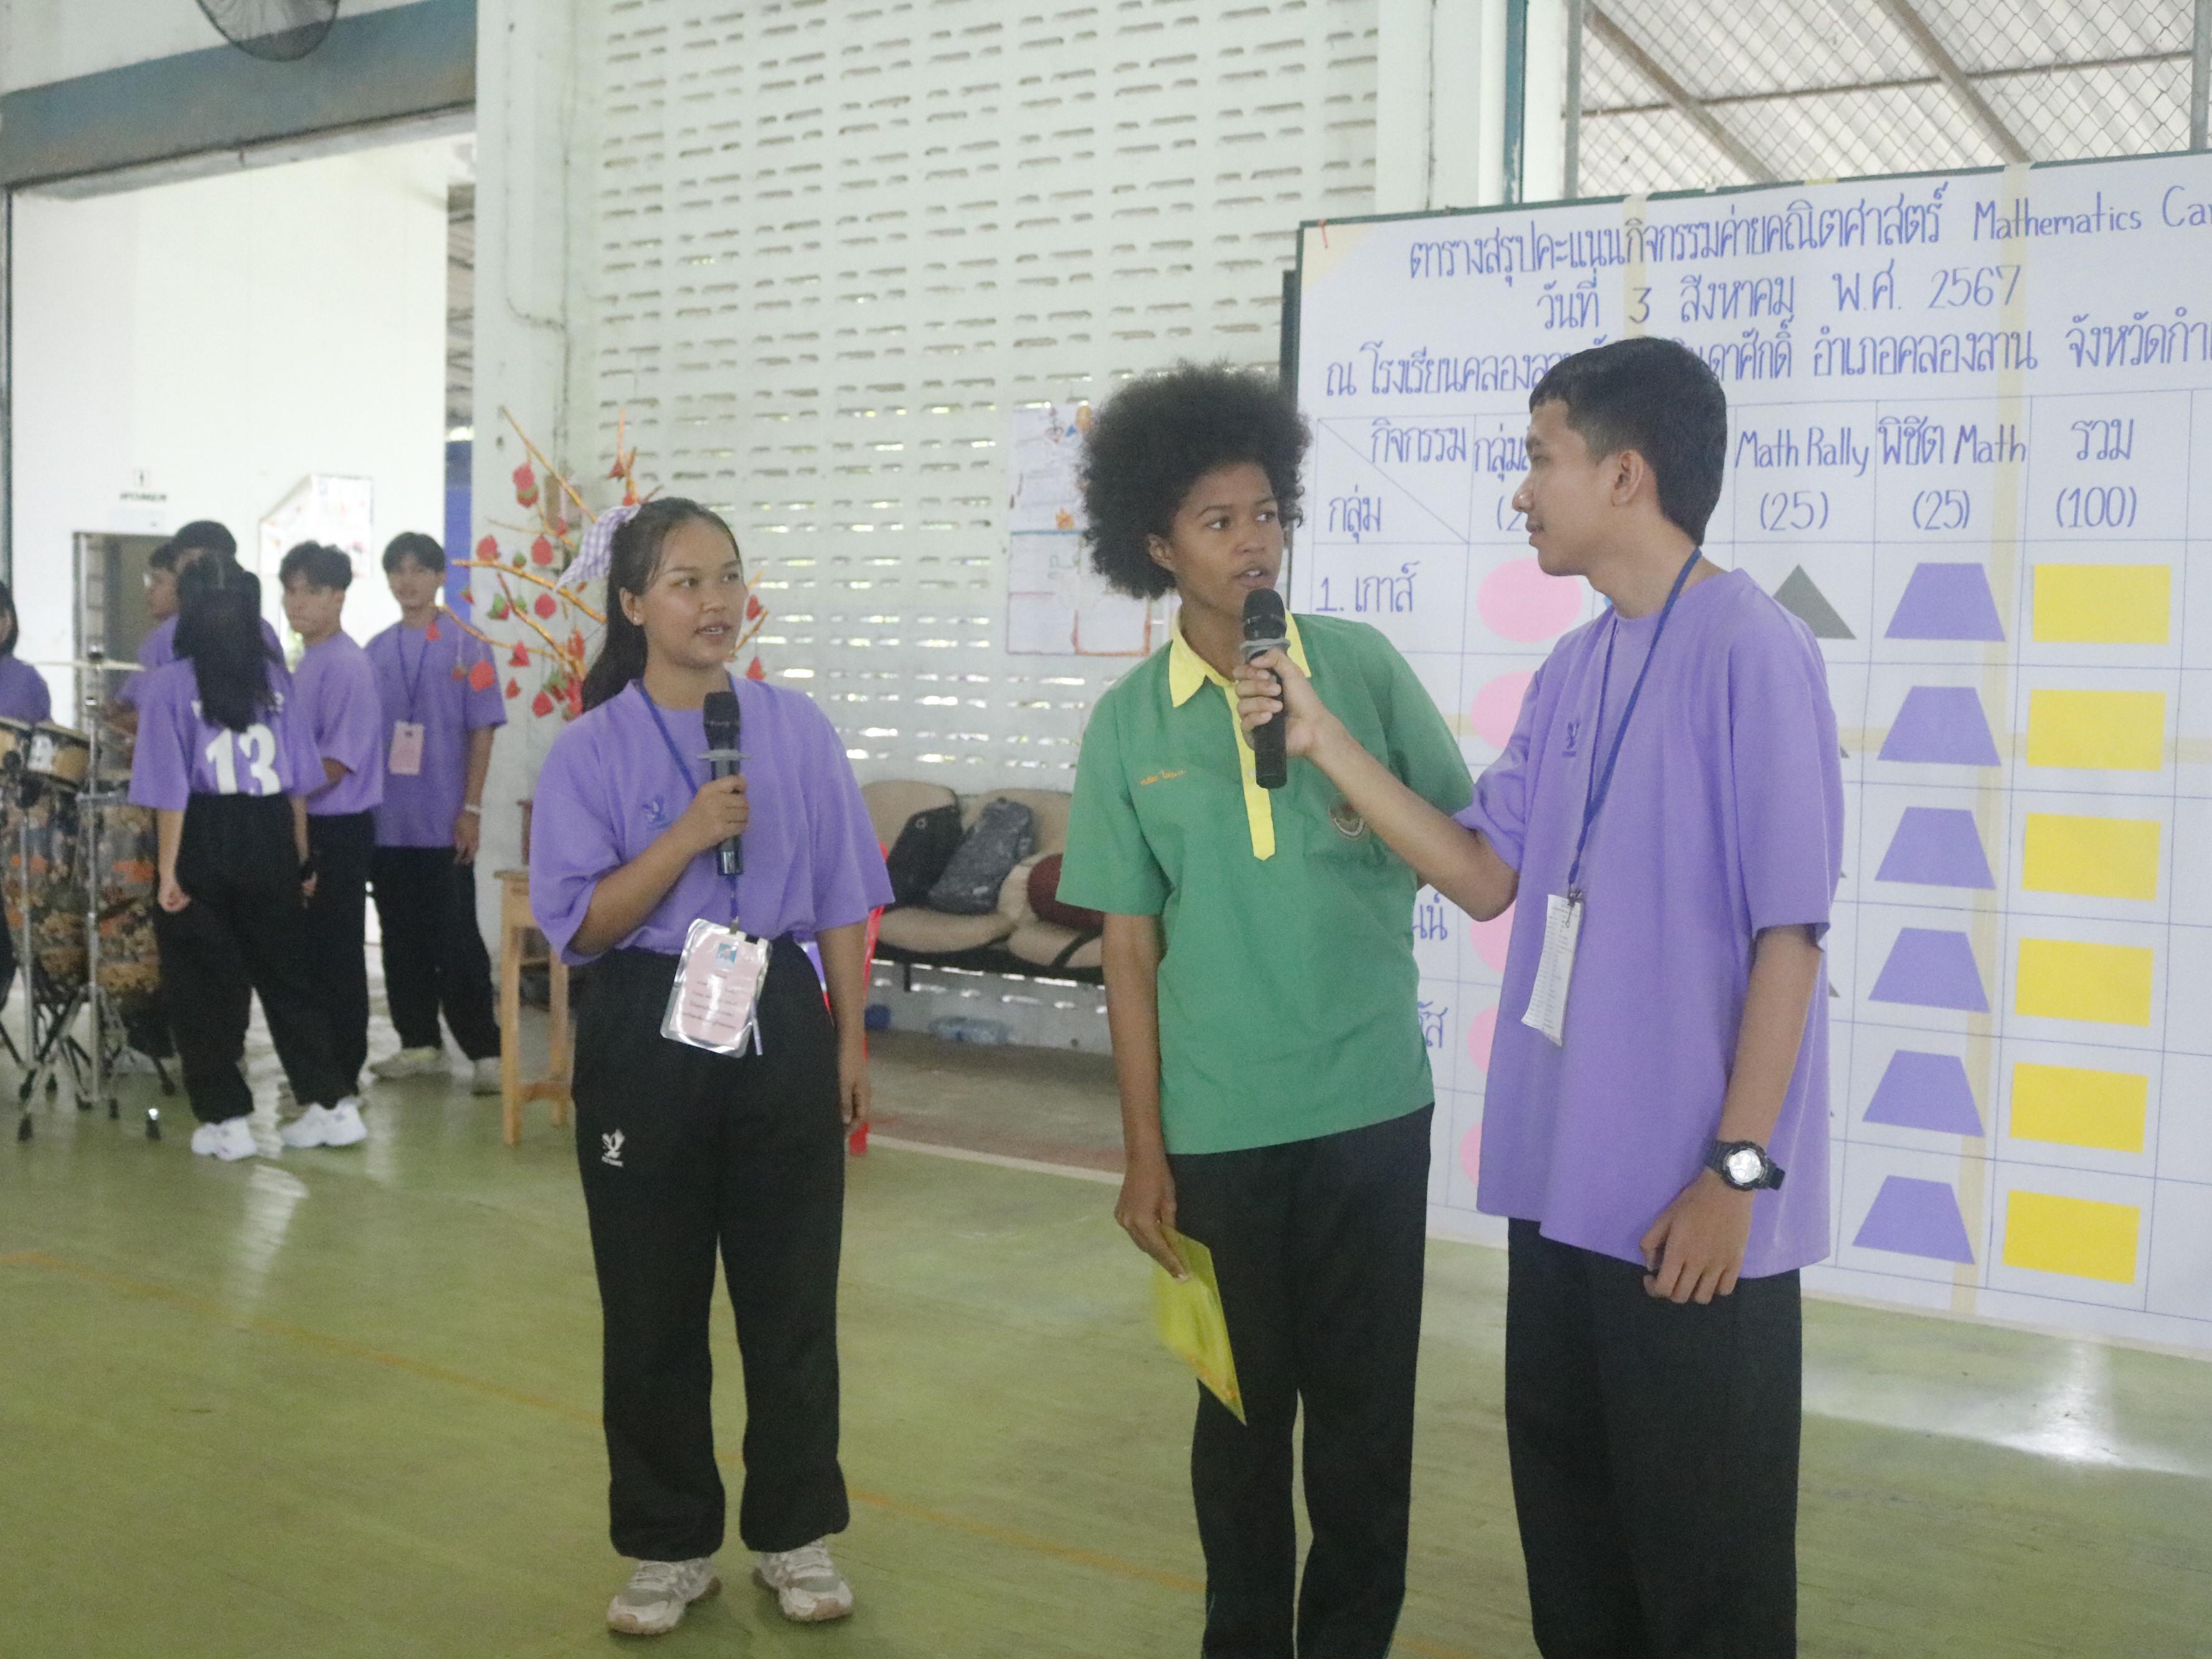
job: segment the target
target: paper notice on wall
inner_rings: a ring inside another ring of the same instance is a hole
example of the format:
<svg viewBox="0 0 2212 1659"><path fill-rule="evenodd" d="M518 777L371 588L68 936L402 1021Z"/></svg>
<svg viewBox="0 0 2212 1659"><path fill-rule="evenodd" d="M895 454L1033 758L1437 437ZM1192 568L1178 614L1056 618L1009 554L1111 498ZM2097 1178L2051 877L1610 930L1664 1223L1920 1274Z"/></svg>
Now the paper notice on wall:
<svg viewBox="0 0 2212 1659"><path fill-rule="evenodd" d="M1114 593L1091 568L1082 536L1081 446L1091 417L1088 403L1017 408L1011 421L1007 649L1019 654L1137 656L1147 653L1159 635L1163 608Z"/></svg>
<svg viewBox="0 0 2212 1659"><path fill-rule="evenodd" d="M373 480L361 476L313 474L305 478L258 522L259 573L272 584L285 551L304 541L314 541L336 547L353 559L356 577L368 568L374 525Z"/></svg>

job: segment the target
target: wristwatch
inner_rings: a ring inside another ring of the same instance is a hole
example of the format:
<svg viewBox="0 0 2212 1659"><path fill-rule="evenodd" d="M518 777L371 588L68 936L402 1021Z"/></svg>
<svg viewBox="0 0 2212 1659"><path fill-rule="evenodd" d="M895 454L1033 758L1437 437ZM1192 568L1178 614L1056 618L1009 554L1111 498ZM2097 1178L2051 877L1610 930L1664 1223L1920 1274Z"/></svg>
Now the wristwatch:
<svg viewBox="0 0 2212 1659"><path fill-rule="evenodd" d="M1731 1188L1741 1192L1780 1188L1786 1172L1771 1160L1764 1148L1754 1141L1715 1141L1705 1157L1703 1166L1717 1174Z"/></svg>

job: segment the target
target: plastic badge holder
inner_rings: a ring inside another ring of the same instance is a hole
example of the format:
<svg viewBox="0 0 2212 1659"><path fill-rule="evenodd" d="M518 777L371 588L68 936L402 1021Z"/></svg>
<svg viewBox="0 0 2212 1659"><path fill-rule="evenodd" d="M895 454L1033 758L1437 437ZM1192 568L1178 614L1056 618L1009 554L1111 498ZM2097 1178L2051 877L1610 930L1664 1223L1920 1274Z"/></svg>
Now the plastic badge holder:
<svg viewBox="0 0 2212 1659"><path fill-rule="evenodd" d="M1153 1288L1156 1328L1166 1346L1189 1365L1203 1385L1243 1424L1245 1415L1211 1253L1207 1247L1169 1228L1163 1231L1189 1275L1179 1281L1155 1264Z"/></svg>
<svg viewBox="0 0 2212 1659"><path fill-rule="evenodd" d="M759 1050L757 1011L769 953L769 941L752 938L732 928L696 919L690 924L661 1024L661 1035L672 1040L724 1055Z"/></svg>

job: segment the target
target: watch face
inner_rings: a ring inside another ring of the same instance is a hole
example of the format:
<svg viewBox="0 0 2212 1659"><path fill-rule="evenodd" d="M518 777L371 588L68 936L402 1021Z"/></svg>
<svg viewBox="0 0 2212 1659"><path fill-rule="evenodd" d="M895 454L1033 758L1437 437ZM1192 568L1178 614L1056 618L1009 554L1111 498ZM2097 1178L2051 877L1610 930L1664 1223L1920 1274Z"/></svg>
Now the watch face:
<svg viewBox="0 0 2212 1659"><path fill-rule="evenodd" d="M1740 1187L1747 1187L1759 1180L1764 1173L1764 1159L1754 1148L1742 1147L1729 1152L1723 1160L1725 1176L1733 1183Z"/></svg>

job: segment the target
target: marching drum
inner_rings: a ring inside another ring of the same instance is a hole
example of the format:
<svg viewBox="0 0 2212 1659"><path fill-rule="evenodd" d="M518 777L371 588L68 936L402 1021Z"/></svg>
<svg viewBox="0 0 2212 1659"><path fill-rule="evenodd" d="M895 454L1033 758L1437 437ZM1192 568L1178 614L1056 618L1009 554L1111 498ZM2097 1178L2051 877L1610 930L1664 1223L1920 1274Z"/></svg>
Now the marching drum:
<svg viewBox="0 0 2212 1659"><path fill-rule="evenodd" d="M50 722L41 722L33 728L24 763L24 769L72 789L82 787L91 767L91 744L85 733Z"/></svg>
<svg viewBox="0 0 2212 1659"><path fill-rule="evenodd" d="M85 986L88 957L85 926L88 898L84 853L96 830L99 867L88 873L99 890L100 988L125 1011L152 999L160 987L158 952L151 916L157 884L155 818L151 810L114 800L85 800L66 787L46 787L27 805L10 802L0 817L7 922L13 935L27 939L35 971L32 993L43 1005L62 1000ZM22 868L27 851L28 881Z"/></svg>

